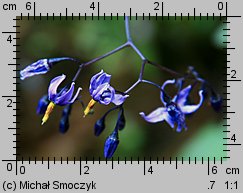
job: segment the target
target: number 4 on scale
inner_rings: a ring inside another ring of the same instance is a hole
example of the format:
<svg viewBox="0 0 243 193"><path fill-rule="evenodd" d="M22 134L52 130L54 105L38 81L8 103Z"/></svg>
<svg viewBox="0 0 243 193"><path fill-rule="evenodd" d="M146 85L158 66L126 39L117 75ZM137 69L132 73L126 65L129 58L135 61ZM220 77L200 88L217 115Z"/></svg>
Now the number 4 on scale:
<svg viewBox="0 0 243 193"><path fill-rule="evenodd" d="M10 34L7 39L8 42L12 43L12 36Z"/></svg>
<svg viewBox="0 0 243 193"><path fill-rule="evenodd" d="M144 175L148 174L146 173L153 174L154 170L153 172L153 167L151 166L147 167L149 168L144 167Z"/></svg>
<svg viewBox="0 0 243 193"><path fill-rule="evenodd" d="M97 5L98 9L99 9L99 2L97 2L97 4L94 2L93 1L90 5L90 9L95 10Z"/></svg>

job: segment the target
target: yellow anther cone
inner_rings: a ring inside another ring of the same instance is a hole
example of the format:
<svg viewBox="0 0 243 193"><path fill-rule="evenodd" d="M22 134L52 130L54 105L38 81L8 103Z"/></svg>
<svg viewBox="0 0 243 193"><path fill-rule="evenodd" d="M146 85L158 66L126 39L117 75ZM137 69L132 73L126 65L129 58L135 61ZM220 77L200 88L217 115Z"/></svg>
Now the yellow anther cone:
<svg viewBox="0 0 243 193"><path fill-rule="evenodd" d="M46 122L48 122L46 121L50 118L49 117L55 106L56 105L52 102L50 102L47 108L44 116L43 116L41 125L42 125Z"/></svg>
<svg viewBox="0 0 243 193"><path fill-rule="evenodd" d="M88 113L89 115L89 113L95 104L97 102L95 100L91 99L86 108L84 111L84 116L82 117L85 117Z"/></svg>

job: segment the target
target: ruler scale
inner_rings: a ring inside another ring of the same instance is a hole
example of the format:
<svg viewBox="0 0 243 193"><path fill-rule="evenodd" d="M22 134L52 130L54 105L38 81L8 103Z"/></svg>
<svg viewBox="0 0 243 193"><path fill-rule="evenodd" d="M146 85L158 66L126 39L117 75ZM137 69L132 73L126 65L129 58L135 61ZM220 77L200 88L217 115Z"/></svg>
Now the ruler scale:
<svg viewBox="0 0 243 193"><path fill-rule="evenodd" d="M242 71L240 63L243 58L239 55L243 48L240 43L242 31L242 17L240 13L241 2L215 1L206 2L194 1L179 2L175 1L128 2L130 1L116 2L107 0L103 1L91 1L77 2L70 0L69 2L27 1L1 1L1 39L2 63L1 80L2 88L1 99L2 103L1 114L2 127L1 146L1 191L30 192L63 190L69 192L77 192L81 190L102 192L107 191L123 192L127 191L154 192L169 191L208 192L212 191L217 192L242 192L241 168L243 159L241 155L242 151L241 110L241 79ZM223 79L221 84L223 103L221 130L218 131L223 140L223 144L218 144L222 149L222 156L217 155L201 157L194 155L188 157L171 155L141 156L122 156L118 154L110 159L95 155L90 156L73 156L21 155L24 151L28 130L21 127L23 123L21 117L24 116L23 112L26 108L23 100L25 95L21 85L26 83L20 80L20 71L24 65L21 55L24 51L23 37L26 29L23 22L62 22L89 21L108 22L112 21L122 22L127 16L132 23L139 19L149 22L162 22L175 21L179 22L208 21L218 21L224 26L222 36L226 39L222 42L225 61L222 61L222 68L224 68Z"/></svg>

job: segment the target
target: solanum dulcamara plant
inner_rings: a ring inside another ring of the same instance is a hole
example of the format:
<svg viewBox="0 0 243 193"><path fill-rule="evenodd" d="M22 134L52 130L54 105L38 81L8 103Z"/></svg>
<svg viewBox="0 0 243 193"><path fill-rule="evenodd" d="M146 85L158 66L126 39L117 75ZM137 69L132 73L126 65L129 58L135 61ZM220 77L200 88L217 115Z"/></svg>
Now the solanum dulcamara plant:
<svg viewBox="0 0 243 193"><path fill-rule="evenodd" d="M188 129L186 123L186 119L187 115L194 113L199 110L206 98L206 96L210 96L210 102L215 111L219 111L222 105L222 99L220 95L216 93L210 84L206 80L199 76L199 73L191 66L188 67L186 73L182 74L151 61L143 55L141 51L136 46L131 38L128 17L125 17L126 42L113 50L89 61L85 63L80 63L78 59L67 57L62 57L45 59L41 59L29 65L19 72L22 80L37 75L44 74L51 70L53 66L64 61L68 61L78 63L79 67L71 82L67 83L65 87L59 87L66 77L65 73L51 79L47 94L41 97L38 103L37 110L37 114L43 115L41 125L45 124L54 110L56 105L64 107L59 125L59 129L61 133L67 132L69 125L69 118L74 101L79 101L82 88L74 83L84 68L109 56L119 51L128 47L132 48L141 59L141 64L140 73L137 81L133 84L124 92L119 91L110 84L111 76L102 69L91 77L89 86L90 100L84 107L83 117L91 114L96 104L107 105L113 105L94 125L94 132L95 136L99 136L104 131L106 118L109 113L116 110L118 111L117 121L114 128L104 143L104 158L111 158L117 149L119 142L119 133L125 128L125 114L124 103L130 99L129 94L136 86L142 83L153 85L158 88L161 105L152 111L147 113L143 112L139 112L142 119L147 122L152 123L165 122L173 129L177 132L181 132ZM158 70L172 74L176 77L170 80L166 80L164 83L158 84L143 78L145 65L152 65L158 68ZM192 105L189 99L193 90L201 87L196 92L200 101ZM178 90L174 96L170 96L166 91L170 87L174 87ZM192 80L194 84L185 86L185 81L188 79ZM195 87L195 83L202 86ZM75 88L78 91L74 92Z"/></svg>

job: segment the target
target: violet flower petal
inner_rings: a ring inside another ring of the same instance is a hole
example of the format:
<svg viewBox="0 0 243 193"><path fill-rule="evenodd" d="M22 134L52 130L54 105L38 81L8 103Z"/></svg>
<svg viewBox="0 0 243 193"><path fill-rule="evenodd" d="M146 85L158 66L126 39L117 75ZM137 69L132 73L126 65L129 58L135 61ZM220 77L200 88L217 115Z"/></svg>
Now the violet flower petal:
<svg viewBox="0 0 243 193"><path fill-rule="evenodd" d="M164 82L161 88L163 91L164 89L167 84L175 84L176 80L175 82L175 79L171 80L168 80ZM163 98L163 92L160 92L160 97L162 102L166 107L166 103Z"/></svg>
<svg viewBox="0 0 243 193"><path fill-rule="evenodd" d="M155 123L160 122L164 120L165 120L165 116L168 116L168 113L166 112L166 108L162 107L160 107L156 109L146 116L144 113L145 112L140 112L139 114L148 122Z"/></svg>
<svg viewBox="0 0 243 193"><path fill-rule="evenodd" d="M92 77L90 83L89 91L91 95L95 89L96 90L98 86L105 83L109 83L111 78L111 75L108 74L103 72L103 70L100 70L102 71Z"/></svg>
<svg viewBox="0 0 243 193"><path fill-rule="evenodd" d="M106 90L110 87L109 83L105 83L103 84L98 86L91 94L91 96L95 99L93 100L98 100L99 96Z"/></svg>
<svg viewBox="0 0 243 193"><path fill-rule="evenodd" d="M128 96L129 98L129 95L115 94L113 100L111 102L118 106L118 105L122 105L120 104L124 103L124 101L125 101Z"/></svg>
<svg viewBox="0 0 243 193"><path fill-rule="evenodd" d="M64 74L63 75L56 77L55 78L51 80L48 90L48 92L49 100L54 101L57 94L57 89L58 87L61 83L66 77Z"/></svg>
<svg viewBox="0 0 243 193"><path fill-rule="evenodd" d="M203 91L201 89L199 92L200 100L200 102L196 105L190 105L180 106L181 111L185 114L190 114L194 112L199 109L202 104L204 99L203 95Z"/></svg>
<svg viewBox="0 0 243 193"><path fill-rule="evenodd" d="M187 99L188 96L191 90L192 86L190 85L187 86L187 87L183 89L174 97L172 101L177 103L179 105L177 106L182 106L186 103Z"/></svg>
<svg viewBox="0 0 243 193"><path fill-rule="evenodd" d="M106 83L110 83L111 75L110 75L106 73L102 73L96 80L96 84L99 85Z"/></svg>
<svg viewBox="0 0 243 193"><path fill-rule="evenodd" d="M91 90L91 86L92 88L95 87L96 80L103 72L103 70L100 71L100 72L92 76L92 77L90 81L90 88Z"/></svg>
<svg viewBox="0 0 243 193"><path fill-rule="evenodd" d="M111 103L114 98L115 93L115 89L113 87L109 86L108 88L107 86L107 89L103 91L99 97L99 102L102 104L107 105Z"/></svg>
<svg viewBox="0 0 243 193"><path fill-rule="evenodd" d="M74 87L75 83L73 81L69 89L69 90L58 93L60 94L57 94L61 96L57 96L54 102L57 104L62 105L66 105L67 103L68 102L69 102L72 97L74 91Z"/></svg>
<svg viewBox="0 0 243 193"><path fill-rule="evenodd" d="M83 88L79 87L75 95L72 99L73 100L69 101L70 104L74 102L77 98L79 94L82 89Z"/></svg>
<svg viewBox="0 0 243 193"><path fill-rule="evenodd" d="M110 83L105 83L101 85L97 87L97 88L92 94L93 99L97 101L102 104L108 105L113 99L115 94L115 89L108 84Z"/></svg>

